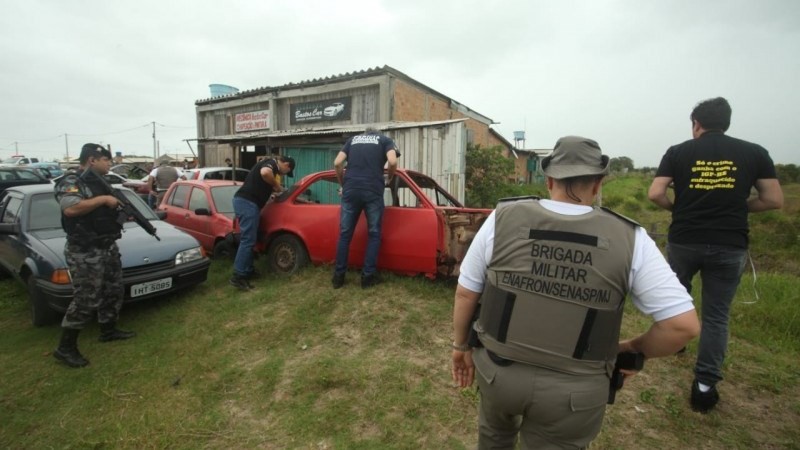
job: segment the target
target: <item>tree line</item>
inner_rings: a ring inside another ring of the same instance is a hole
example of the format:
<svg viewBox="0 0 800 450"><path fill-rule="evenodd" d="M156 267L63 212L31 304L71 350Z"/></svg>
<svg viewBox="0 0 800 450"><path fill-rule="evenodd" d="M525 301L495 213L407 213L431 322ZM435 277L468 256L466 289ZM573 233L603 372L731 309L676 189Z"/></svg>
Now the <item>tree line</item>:
<svg viewBox="0 0 800 450"><path fill-rule="evenodd" d="M466 156L466 202L468 206L489 208L494 207L499 198L524 195L545 195L546 191L542 185L518 185L514 180L514 160L503 155L504 146L483 147L479 145L468 144ZM656 168L651 167L635 168L633 159L625 156L611 158L609 164L611 173L620 173L639 172L651 175L655 174ZM795 164L775 164L776 170L780 184L796 183L800 182L800 168Z"/></svg>

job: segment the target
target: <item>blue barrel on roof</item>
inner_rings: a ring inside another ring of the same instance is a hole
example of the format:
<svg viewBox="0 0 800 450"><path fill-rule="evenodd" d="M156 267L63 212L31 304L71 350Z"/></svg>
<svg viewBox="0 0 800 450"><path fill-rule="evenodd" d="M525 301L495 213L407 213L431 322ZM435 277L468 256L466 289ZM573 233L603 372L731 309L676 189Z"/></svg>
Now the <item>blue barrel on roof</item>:
<svg viewBox="0 0 800 450"><path fill-rule="evenodd" d="M233 94L240 92L238 88L232 86L221 84L211 84L209 85L211 97L215 97Z"/></svg>

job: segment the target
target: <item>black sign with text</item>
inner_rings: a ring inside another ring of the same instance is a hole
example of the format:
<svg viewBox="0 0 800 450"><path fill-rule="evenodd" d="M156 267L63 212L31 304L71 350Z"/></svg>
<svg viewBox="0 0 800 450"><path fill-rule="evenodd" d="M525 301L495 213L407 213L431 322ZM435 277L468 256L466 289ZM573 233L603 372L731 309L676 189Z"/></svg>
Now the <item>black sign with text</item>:
<svg viewBox="0 0 800 450"><path fill-rule="evenodd" d="M291 124L296 124L325 121L332 121L349 120L351 116L351 96L343 98L322 100L311 102L294 104L290 105L290 112L291 116L290 121Z"/></svg>

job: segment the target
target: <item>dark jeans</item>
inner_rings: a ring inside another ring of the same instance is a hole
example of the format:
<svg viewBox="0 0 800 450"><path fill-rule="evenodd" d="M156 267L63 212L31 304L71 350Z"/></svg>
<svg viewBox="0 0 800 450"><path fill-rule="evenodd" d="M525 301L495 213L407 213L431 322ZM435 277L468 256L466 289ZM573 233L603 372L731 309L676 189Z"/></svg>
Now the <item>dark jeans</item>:
<svg viewBox="0 0 800 450"><path fill-rule="evenodd" d="M747 250L742 248L716 245L690 244L677 244L669 243L667 247L668 260L670 265L687 291L691 293L693 275L700 271L702 286L702 300L701 311L702 327L695 370L695 378L701 383L712 386L723 379L722 368L727 348L729 312L746 263Z"/></svg>
<svg viewBox="0 0 800 450"><path fill-rule="evenodd" d="M250 201L234 195L233 202L236 217L239 221L240 233L240 241L234 261L234 275L241 277L246 277L252 274L254 270L253 263L254 259L253 252L253 248L256 242L260 218L260 210L256 204Z"/></svg>
<svg viewBox="0 0 800 450"><path fill-rule="evenodd" d="M350 245L355 228L362 211L365 212L368 228L368 239L362 273L363 277L375 274L380 245L382 220L384 208L383 195L372 191L357 189L347 189L343 192L340 215L340 234L337 246L335 273L339 275L346 273Z"/></svg>

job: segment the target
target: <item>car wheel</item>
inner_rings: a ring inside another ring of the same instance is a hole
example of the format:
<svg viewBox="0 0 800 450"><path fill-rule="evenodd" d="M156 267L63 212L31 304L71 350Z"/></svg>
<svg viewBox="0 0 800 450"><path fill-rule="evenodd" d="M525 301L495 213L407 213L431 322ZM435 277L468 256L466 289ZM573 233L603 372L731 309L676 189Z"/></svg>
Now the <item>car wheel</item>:
<svg viewBox="0 0 800 450"><path fill-rule="evenodd" d="M272 272L284 275L289 275L294 273L307 264L309 260L308 252L300 239L293 235L286 234L278 237L273 240L270 245L267 252L268 263Z"/></svg>
<svg viewBox="0 0 800 450"><path fill-rule="evenodd" d="M27 282L32 324L38 327L48 325L54 323L59 317L58 313L51 308L47 303L43 295L37 286L33 275L31 275L27 278Z"/></svg>
<svg viewBox="0 0 800 450"><path fill-rule="evenodd" d="M225 239L221 239L214 244L212 257L217 260L224 259L232 259L235 255L236 251L232 243Z"/></svg>

